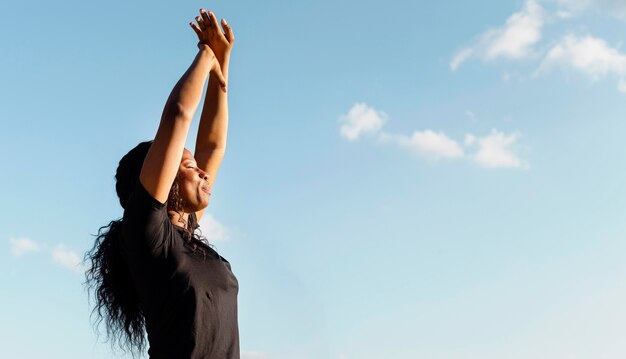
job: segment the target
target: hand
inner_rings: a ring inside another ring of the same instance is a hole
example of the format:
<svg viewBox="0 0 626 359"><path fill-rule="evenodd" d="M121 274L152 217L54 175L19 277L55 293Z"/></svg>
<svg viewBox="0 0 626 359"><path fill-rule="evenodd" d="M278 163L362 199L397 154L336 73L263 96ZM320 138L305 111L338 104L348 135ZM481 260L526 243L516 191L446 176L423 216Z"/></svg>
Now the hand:
<svg viewBox="0 0 626 359"><path fill-rule="evenodd" d="M199 42L197 45L201 53L205 54L209 57L210 61L210 73L214 74L219 82L221 87L224 92L227 92L227 88L226 81L223 75L220 64L212 49L207 45Z"/></svg>
<svg viewBox="0 0 626 359"><path fill-rule="evenodd" d="M232 29L224 18L221 22L224 33L218 24L215 15L211 12L202 9L200 10L201 16L196 16L197 25L191 22L190 25L197 35L200 43L208 45L213 51L220 62L224 61L230 54L234 41L234 35Z"/></svg>

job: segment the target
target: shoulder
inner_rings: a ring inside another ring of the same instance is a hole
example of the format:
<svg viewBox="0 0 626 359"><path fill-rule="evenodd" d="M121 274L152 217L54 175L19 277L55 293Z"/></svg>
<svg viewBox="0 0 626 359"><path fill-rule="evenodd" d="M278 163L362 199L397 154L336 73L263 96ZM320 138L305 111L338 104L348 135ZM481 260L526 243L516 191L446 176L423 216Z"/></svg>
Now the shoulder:
<svg viewBox="0 0 626 359"><path fill-rule="evenodd" d="M147 244L149 248L157 253L163 251L169 244L173 235L172 225L167 214L166 204L160 202L150 195L140 182L137 182L133 191L130 196L124 211L122 231L123 241L126 242L128 247L135 248L140 244Z"/></svg>

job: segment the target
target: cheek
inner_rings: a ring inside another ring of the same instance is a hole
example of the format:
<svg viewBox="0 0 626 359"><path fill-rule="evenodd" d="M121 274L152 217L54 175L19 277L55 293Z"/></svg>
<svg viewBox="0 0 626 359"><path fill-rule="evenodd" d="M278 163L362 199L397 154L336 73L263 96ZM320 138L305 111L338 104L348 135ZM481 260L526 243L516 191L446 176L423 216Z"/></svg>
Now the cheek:
<svg viewBox="0 0 626 359"><path fill-rule="evenodd" d="M192 194L196 192L197 186L198 185L196 181L194 181L194 178L190 176L185 176L183 179L181 188L181 192L182 192L186 195Z"/></svg>

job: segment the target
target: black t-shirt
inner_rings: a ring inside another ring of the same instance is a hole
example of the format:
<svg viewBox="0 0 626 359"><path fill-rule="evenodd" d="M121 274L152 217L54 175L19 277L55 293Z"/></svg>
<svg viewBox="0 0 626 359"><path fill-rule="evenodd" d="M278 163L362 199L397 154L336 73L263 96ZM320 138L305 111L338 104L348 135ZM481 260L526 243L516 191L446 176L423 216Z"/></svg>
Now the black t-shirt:
<svg viewBox="0 0 626 359"><path fill-rule="evenodd" d="M151 359L171 358L216 359L240 359L237 313L238 282L231 270L230 263L207 245L197 240L192 241L197 245L196 251L183 237L184 228L173 225L167 214L166 205L159 202L150 195L139 181L129 199L124 213L121 240L122 253L127 262L145 317L150 348L148 352Z"/></svg>

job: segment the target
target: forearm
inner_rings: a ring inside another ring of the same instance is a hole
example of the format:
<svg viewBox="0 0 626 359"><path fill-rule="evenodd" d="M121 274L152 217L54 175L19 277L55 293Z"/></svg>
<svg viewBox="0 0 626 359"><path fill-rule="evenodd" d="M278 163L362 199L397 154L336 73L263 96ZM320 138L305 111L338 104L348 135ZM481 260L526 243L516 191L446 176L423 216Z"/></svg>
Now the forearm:
<svg viewBox="0 0 626 359"><path fill-rule="evenodd" d="M201 99L203 89L210 72L214 54L205 48L201 48L190 66L174 87L166 103L164 110L164 115L182 116L186 119L191 120L198 106Z"/></svg>
<svg viewBox="0 0 626 359"><path fill-rule="evenodd" d="M228 94L221 90L219 80L213 75L211 75L207 89L202 111L198 132L196 143L196 152L220 150L225 150L226 146L228 125ZM221 66L222 73L226 81L228 82L229 55L222 59L218 59Z"/></svg>

